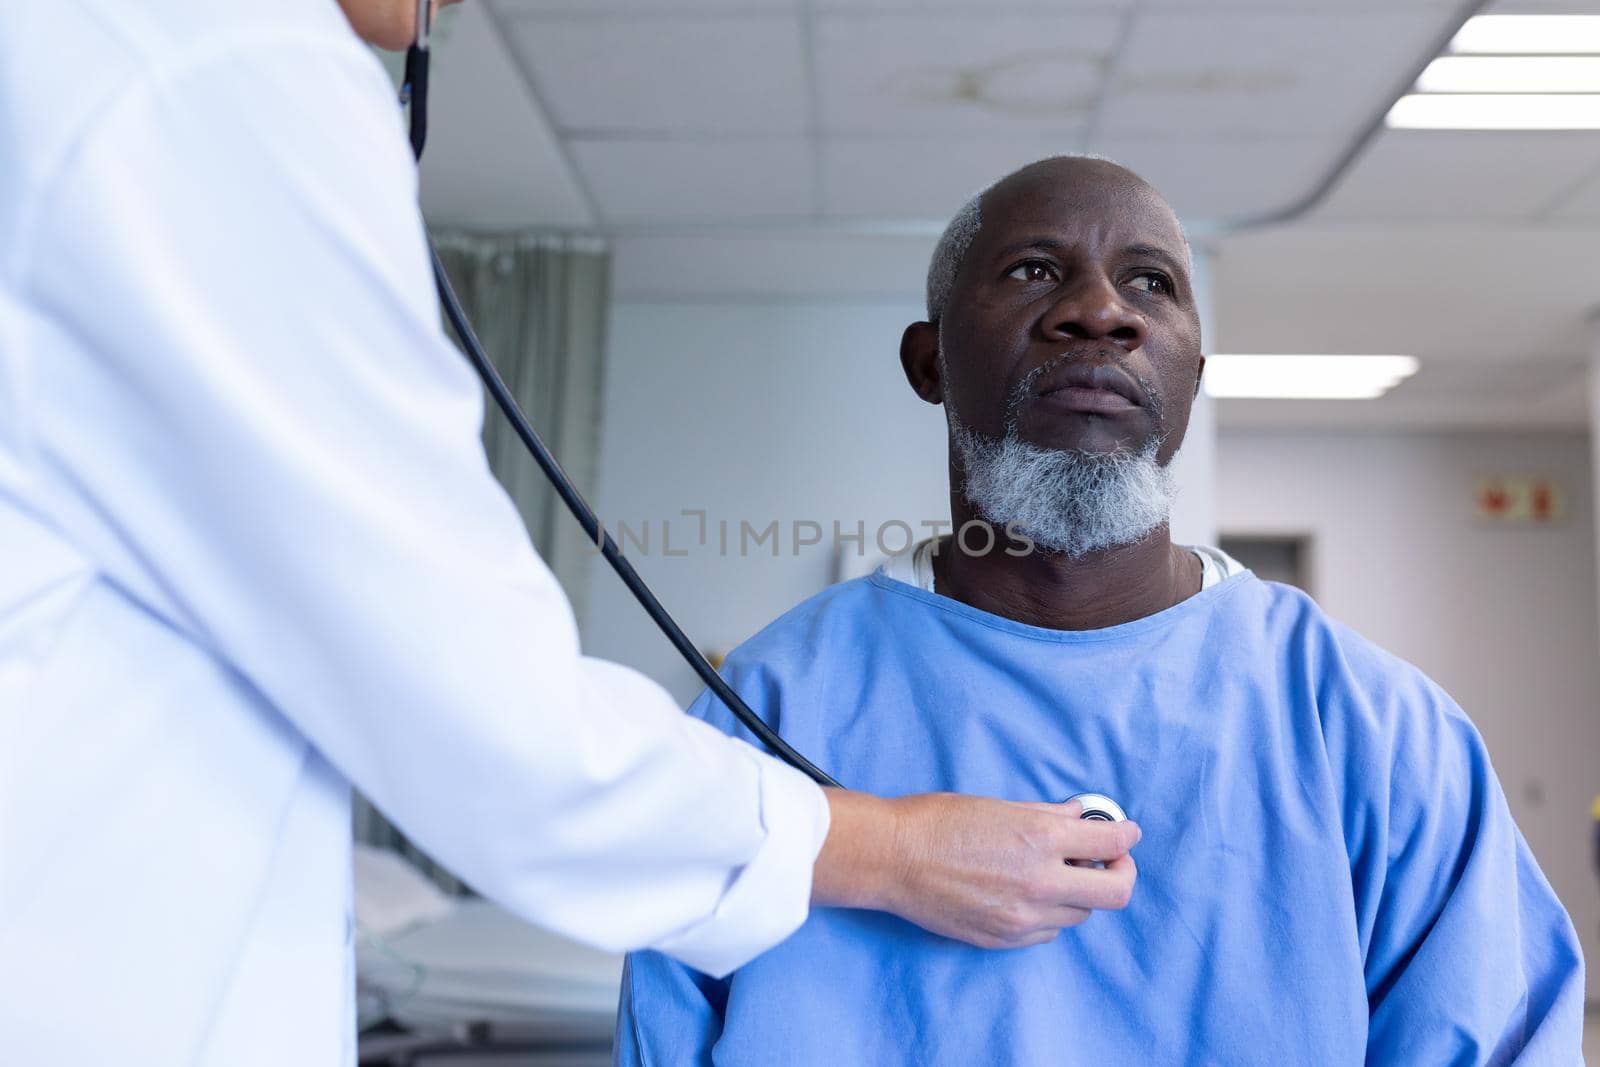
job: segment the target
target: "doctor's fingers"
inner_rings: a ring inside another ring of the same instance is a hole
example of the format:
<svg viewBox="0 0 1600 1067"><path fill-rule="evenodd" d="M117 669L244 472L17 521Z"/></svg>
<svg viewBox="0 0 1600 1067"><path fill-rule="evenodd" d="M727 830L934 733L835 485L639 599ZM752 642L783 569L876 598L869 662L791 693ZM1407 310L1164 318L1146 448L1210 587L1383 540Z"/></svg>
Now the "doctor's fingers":
<svg viewBox="0 0 1600 1067"><path fill-rule="evenodd" d="M1060 824L1056 830L1056 838L1061 857L1066 860L1077 861L1083 860L1110 861L1127 855L1140 839L1142 832L1137 824L1129 821L1115 823L1080 819Z"/></svg>
<svg viewBox="0 0 1600 1067"><path fill-rule="evenodd" d="M1137 878L1137 870L1133 857L1125 855L1109 861L1103 869L1085 866L1064 866L1058 880L1056 903L1066 909L1119 910L1126 907L1131 899Z"/></svg>
<svg viewBox="0 0 1600 1067"><path fill-rule="evenodd" d="M1115 822L1081 819L1082 806L1077 800L1064 804L1028 803L1023 806L1050 816L1047 824L1063 860L1109 860L1125 854L1141 839L1142 831L1138 824L1130 820Z"/></svg>

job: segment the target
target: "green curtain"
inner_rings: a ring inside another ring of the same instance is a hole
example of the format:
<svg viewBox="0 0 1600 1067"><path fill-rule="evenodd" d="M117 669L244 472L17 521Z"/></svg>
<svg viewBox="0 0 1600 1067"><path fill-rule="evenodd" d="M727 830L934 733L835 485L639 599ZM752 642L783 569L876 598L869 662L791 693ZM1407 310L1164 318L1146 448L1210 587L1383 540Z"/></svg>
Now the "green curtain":
<svg viewBox="0 0 1600 1067"><path fill-rule="evenodd" d="M605 332L609 298L609 253L596 238L531 234L434 233L440 258L484 347L543 439L586 496L592 495L599 442ZM539 553L557 577L581 617L592 548L494 404L486 397L484 444L491 468L517 507ZM354 815L355 839L399 851L448 890L461 891L461 883L422 854L358 795Z"/></svg>
<svg viewBox="0 0 1600 1067"><path fill-rule="evenodd" d="M609 298L609 255L596 238L443 234L436 237L440 257L485 348L542 437L584 494L591 496L597 467L606 320ZM542 557L557 576L580 615L592 548L492 401L485 421L484 442L492 469L514 500Z"/></svg>

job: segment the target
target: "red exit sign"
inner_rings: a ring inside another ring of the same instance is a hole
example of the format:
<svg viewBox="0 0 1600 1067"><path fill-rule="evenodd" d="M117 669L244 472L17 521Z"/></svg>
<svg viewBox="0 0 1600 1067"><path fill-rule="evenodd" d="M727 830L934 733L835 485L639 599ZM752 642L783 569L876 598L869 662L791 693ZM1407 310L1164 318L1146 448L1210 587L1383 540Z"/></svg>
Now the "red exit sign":
<svg viewBox="0 0 1600 1067"><path fill-rule="evenodd" d="M1479 479L1474 492L1475 511L1481 520L1497 524L1546 525L1562 522L1567 516L1566 492L1557 480L1548 478L1507 476L1493 476Z"/></svg>

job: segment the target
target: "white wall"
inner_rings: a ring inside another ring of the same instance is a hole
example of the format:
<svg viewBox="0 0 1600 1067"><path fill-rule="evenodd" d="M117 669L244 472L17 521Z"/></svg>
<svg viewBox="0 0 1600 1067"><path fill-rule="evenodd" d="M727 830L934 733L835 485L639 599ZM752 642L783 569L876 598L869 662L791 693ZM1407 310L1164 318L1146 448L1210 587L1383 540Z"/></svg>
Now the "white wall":
<svg viewBox="0 0 1600 1067"><path fill-rule="evenodd" d="M1172 470L1181 489L1172 509L1169 526L1172 538L1179 544L1210 544L1216 541L1216 444L1217 430L1216 403L1203 389L1194 398L1183 446L1173 461ZM1191 281L1202 333L1202 350L1207 353L1225 350L1218 341L1215 310L1215 254L1204 245L1193 248L1193 269Z"/></svg>
<svg viewBox="0 0 1600 1067"><path fill-rule="evenodd" d="M1595 535L1589 448L1585 434L1425 434L1224 432L1219 439L1219 526L1223 533L1293 533L1313 536L1312 590L1328 612L1430 674L1462 705L1481 731L1522 831L1578 927L1592 971L1600 955L1600 894L1591 858L1590 802L1600 790L1600 633L1597 625ZM1494 473L1559 477L1569 494L1570 519L1551 529L1487 527L1475 521L1472 494L1475 478Z"/></svg>

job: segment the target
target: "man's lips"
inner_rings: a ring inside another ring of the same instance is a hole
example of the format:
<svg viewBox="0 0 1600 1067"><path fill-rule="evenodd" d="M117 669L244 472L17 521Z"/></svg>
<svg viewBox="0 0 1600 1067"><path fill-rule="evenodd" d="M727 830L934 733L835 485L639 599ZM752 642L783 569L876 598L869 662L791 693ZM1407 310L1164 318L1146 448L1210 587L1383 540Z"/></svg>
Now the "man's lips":
<svg viewBox="0 0 1600 1067"><path fill-rule="evenodd" d="M1058 409L1088 414L1113 415L1139 410L1139 406L1118 393L1103 389L1071 386L1064 386L1038 396L1036 402Z"/></svg>
<svg viewBox="0 0 1600 1067"><path fill-rule="evenodd" d="M1114 364L1073 362L1066 363L1042 376L1033 389L1034 399L1058 408L1092 414L1117 414L1144 406L1138 382Z"/></svg>

